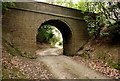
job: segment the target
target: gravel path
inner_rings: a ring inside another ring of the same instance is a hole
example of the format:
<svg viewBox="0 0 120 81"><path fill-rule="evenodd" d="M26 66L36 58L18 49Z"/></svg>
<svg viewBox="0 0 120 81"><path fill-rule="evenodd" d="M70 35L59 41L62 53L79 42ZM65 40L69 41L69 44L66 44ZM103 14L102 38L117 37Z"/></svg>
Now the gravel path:
<svg viewBox="0 0 120 81"><path fill-rule="evenodd" d="M69 57L62 55L55 54L57 53L55 51L59 50L54 48L49 48L49 50L45 50L40 52L38 52L38 56L39 55L37 59L41 61L46 65L47 65L47 66L56 79L108 79L108 77L104 76L104 75L97 72L89 68L85 65L80 63L78 63Z"/></svg>

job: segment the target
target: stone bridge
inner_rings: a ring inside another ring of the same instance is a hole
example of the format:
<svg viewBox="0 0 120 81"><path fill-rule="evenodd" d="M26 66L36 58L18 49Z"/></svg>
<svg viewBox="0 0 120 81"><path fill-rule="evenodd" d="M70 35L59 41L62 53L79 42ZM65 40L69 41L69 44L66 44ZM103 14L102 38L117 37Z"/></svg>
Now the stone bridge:
<svg viewBox="0 0 120 81"><path fill-rule="evenodd" d="M25 54L31 57L33 57L35 56L36 46L36 38L38 31L39 27L43 25L52 25L59 29L62 34L63 38L63 54L66 55L74 55L79 49L82 45L88 38L87 23L85 22L83 17L86 16L79 10L73 9L55 5L53 5L46 3L38 2L40 3L34 2L16 2L15 5L17 6L13 7L9 7L11 8L11 10L6 12L3 18L3 28L5 28L8 34L9 32L10 36L9 36L11 41L14 45L17 48Z"/></svg>

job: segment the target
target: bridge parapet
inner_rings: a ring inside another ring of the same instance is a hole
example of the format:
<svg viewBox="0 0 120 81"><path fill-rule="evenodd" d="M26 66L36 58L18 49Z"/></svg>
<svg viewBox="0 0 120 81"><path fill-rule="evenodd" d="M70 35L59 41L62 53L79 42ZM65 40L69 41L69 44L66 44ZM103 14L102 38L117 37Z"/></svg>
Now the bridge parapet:
<svg viewBox="0 0 120 81"><path fill-rule="evenodd" d="M15 3L15 7L12 7L12 8L21 10L33 12L46 14L49 15L57 16L62 17L72 18L73 19L84 20L84 18L85 14L81 13L81 10L74 9L60 6L56 5L52 5L47 3L38 2L40 3L34 2L35 3L31 2L26 2L28 3L24 2L25 3L21 2L18 2L20 3Z"/></svg>

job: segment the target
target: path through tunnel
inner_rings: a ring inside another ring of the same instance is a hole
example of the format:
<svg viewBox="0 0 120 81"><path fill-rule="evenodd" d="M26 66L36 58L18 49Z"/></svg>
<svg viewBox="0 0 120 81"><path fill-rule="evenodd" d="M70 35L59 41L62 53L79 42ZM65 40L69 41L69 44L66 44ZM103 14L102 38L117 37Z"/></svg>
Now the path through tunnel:
<svg viewBox="0 0 120 81"><path fill-rule="evenodd" d="M47 20L49 21L44 21L46 22L42 23L38 30L38 32L36 38L37 41L36 42L38 47L38 51L40 49L43 49L44 48L44 43L43 45L43 43L41 44L40 42L44 42L42 41L46 42L46 40L40 32L43 26L43 28L46 28L47 27L48 31L49 29L50 31L52 26L54 28L55 26L57 30L58 29L62 35L63 41L64 42L60 41L59 44L60 45L64 44L63 45L63 49L62 50L64 51L61 52L60 50L60 54L67 55L72 55L73 51L72 50L73 45L72 47L73 43L72 45L72 32L70 28L65 22L58 20ZM50 33L49 31L49 36L54 36ZM43 46L43 47L41 47L39 49L39 44L41 46ZM47 51L51 50L49 48L48 47ZM46 26L50 26L49 28ZM39 41L38 39L39 37ZM55 41L54 39L53 41Z"/></svg>

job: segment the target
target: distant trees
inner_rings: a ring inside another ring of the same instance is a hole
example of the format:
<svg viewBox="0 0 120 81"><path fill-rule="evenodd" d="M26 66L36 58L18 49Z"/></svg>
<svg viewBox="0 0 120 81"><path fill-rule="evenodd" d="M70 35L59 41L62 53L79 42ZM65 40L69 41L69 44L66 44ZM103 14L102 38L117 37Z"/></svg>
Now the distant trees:
<svg viewBox="0 0 120 81"><path fill-rule="evenodd" d="M55 4L67 7L74 8L75 8L76 5L75 4L72 0L67 1L69 0L56 0L56 3Z"/></svg>
<svg viewBox="0 0 120 81"><path fill-rule="evenodd" d="M54 45L55 45L58 41L60 46L62 43L61 39L60 41L60 36L56 36L56 34L54 34L59 32L56 28L55 26L48 25L45 25L41 26L38 30L38 34L36 38L37 38L37 41L42 43L45 42L43 43L48 43Z"/></svg>

